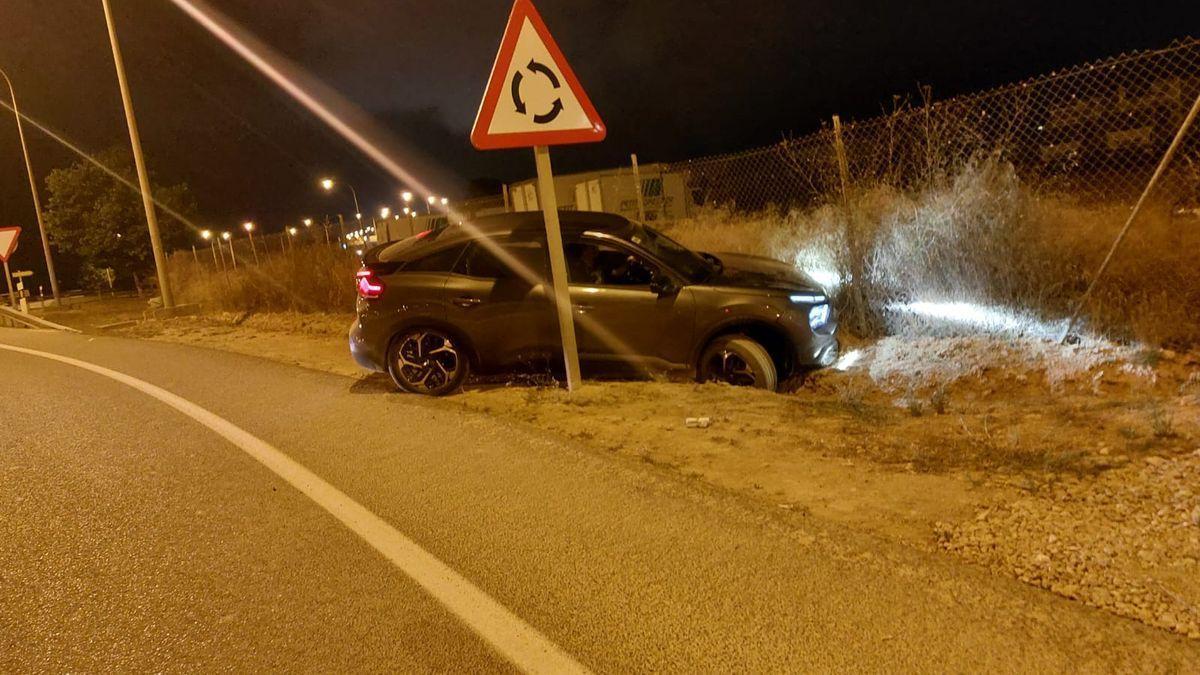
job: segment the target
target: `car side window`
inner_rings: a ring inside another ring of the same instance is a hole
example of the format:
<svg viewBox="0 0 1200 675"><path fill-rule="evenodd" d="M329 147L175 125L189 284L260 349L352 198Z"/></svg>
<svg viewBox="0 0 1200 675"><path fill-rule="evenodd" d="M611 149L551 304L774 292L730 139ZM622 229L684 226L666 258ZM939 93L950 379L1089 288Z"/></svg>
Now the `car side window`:
<svg viewBox="0 0 1200 675"><path fill-rule="evenodd" d="M578 285L630 287L649 286L654 278L657 268L642 257L617 246L599 242L587 241L568 243L566 249L570 283Z"/></svg>
<svg viewBox="0 0 1200 675"><path fill-rule="evenodd" d="M439 272L448 273L452 271L464 252L466 245L458 245L435 252L413 261L404 266L403 270L409 272L429 272L434 273Z"/></svg>
<svg viewBox="0 0 1200 675"><path fill-rule="evenodd" d="M548 279L548 259L544 243L536 240L528 241L497 241L496 245L504 252L511 262L523 268L524 274L512 269L511 265L502 260L488 247L478 242L472 244L455 269L455 273L470 277L488 279L525 279L529 272L541 283Z"/></svg>

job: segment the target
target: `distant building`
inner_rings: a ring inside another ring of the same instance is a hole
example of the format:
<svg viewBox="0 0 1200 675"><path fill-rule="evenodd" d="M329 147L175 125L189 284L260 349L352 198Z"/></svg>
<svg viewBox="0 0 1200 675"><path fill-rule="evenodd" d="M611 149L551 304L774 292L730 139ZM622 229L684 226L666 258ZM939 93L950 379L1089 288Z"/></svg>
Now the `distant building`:
<svg viewBox="0 0 1200 675"><path fill-rule="evenodd" d="M614 213L633 220L640 219L635 178L630 168L615 169L555 176L556 195L560 209ZM688 217L691 205L684 174L670 172L667 164L651 164L640 167L645 219L648 223ZM510 206L513 211L532 211L540 209L536 179L510 185Z"/></svg>

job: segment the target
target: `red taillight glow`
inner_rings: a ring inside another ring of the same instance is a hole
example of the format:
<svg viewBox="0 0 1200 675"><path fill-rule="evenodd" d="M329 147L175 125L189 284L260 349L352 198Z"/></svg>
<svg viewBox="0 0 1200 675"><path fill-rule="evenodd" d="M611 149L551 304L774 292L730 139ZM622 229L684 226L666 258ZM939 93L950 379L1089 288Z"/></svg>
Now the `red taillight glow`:
<svg viewBox="0 0 1200 675"><path fill-rule="evenodd" d="M429 236L434 232L430 229L419 233L414 236L415 239L420 240L425 238Z"/></svg>
<svg viewBox="0 0 1200 675"><path fill-rule="evenodd" d="M357 280L357 288L359 296L365 299L376 299L382 296L384 289L383 283L375 275L375 271L368 269L363 269L358 272L356 276Z"/></svg>

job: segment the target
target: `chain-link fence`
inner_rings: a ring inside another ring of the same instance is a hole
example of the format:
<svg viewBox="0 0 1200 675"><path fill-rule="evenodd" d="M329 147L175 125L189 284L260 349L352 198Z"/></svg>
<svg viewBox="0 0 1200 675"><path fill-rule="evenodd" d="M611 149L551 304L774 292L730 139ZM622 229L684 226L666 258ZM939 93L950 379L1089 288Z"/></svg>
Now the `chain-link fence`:
<svg viewBox="0 0 1200 675"><path fill-rule="evenodd" d="M1011 163L1024 183L1040 191L1069 193L1077 197L1129 198L1142 188L1200 90L1200 40L1186 39L1159 50L1130 53L977 94L935 102L926 88L913 99L895 98L890 114L845 125L839 132L833 125L812 134L755 150L676 163L669 170L685 174L694 204L726 207L741 211L810 206L842 198L843 180L848 188L883 184L906 190L919 189L983 154ZM1162 192L1175 202L1195 208L1200 203L1200 135L1193 133L1174 165Z"/></svg>

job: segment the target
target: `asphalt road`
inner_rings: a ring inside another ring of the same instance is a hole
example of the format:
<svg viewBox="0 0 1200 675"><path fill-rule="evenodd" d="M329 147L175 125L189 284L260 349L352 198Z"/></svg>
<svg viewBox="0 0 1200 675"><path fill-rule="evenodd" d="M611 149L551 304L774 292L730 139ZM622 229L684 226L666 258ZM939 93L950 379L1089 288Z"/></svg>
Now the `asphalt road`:
<svg viewBox="0 0 1200 675"><path fill-rule="evenodd" d="M779 513L646 465L636 465L493 419L462 414L438 403L388 392L381 384L316 373L244 356L165 344L3 328L0 342L84 360L154 384L218 416L276 448L386 523L583 666L598 671L939 671L1190 670L1200 661L1200 646L948 560L872 539L799 514ZM132 387L78 367L0 349L0 381L7 398L0 433L0 671L229 670L504 671L516 666L479 631L471 610L444 605L334 514L214 430Z"/></svg>

